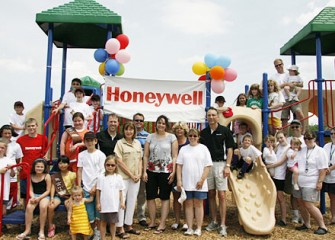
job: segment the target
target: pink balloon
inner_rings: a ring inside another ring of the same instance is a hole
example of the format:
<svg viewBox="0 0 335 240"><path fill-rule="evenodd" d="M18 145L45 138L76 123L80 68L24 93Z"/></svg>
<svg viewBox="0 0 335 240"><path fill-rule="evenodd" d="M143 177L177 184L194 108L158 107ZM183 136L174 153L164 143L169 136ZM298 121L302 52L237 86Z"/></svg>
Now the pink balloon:
<svg viewBox="0 0 335 240"><path fill-rule="evenodd" d="M107 41L105 45L105 48L108 53L111 54L116 54L120 49L120 43L117 39L113 38L112 38L108 40Z"/></svg>
<svg viewBox="0 0 335 240"><path fill-rule="evenodd" d="M218 94L220 94L224 91L225 87L224 82L219 80L214 80L216 81L211 81L211 87L212 91Z"/></svg>
<svg viewBox="0 0 335 240"><path fill-rule="evenodd" d="M231 68L227 68L225 69L224 80L225 80L229 82L230 82L234 81L237 77L237 71Z"/></svg>
<svg viewBox="0 0 335 240"><path fill-rule="evenodd" d="M127 50L123 49L122 49L116 53L115 58L118 62L124 64L130 61L131 58L130 55Z"/></svg>

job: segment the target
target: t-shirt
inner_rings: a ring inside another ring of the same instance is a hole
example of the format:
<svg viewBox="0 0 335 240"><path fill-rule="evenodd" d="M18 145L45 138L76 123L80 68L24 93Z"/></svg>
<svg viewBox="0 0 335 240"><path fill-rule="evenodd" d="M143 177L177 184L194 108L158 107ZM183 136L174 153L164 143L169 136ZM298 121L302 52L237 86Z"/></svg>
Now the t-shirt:
<svg viewBox="0 0 335 240"><path fill-rule="evenodd" d="M172 150L172 143L177 140L175 135L174 134L166 133L166 136L163 138L157 138L157 135L158 134L154 133L147 136L146 142L148 142L150 146L150 155L148 161L148 165L147 169L150 171L154 172L158 172L169 173L173 171Z"/></svg>
<svg viewBox="0 0 335 240"><path fill-rule="evenodd" d="M100 175L97 182L97 189L101 191L100 199L101 207L101 213L107 213L118 212L120 208L120 191L124 190L125 188L123 180L120 174L113 174L111 175Z"/></svg>
<svg viewBox="0 0 335 240"><path fill-rule="evenodd" d="M77 166L78 168L82 168L82 178L83 186L84 190L89 192L96 184L99 175L104 173L105 169L104 168L104 164L106 157L106 155L102 152L100 150L96 149L94 152L90 153L86 150L78 154L78 162Z"/></svg>
<svg viewBox="0 0 335 240"><path fill-rule="evenodd" d="M4 175L4 191L3 200L9 200L10 181L10 170L8 170ZM13 164L11 159L7 157L2 157L4 158L0 158L0 170L8 165L12 165ZM0 176L0 187L1 185L1 181L2 181ZM1 177L1 173L0 175Z"/></svg>
<svg viewBox="0 0 335 240"><path fill-rule="evenodd" d="M14 124L18 126L23 127L25 126L25 114L19 115L16 113L13 113L9 115L9 121L12 126ZM12 139L10 140L16 141L19 137L24 135L24 130L13 130L19 135L16 137L12 137Z"/></svg>
<svg viewBox="0 0 335 240"><path fill-rule="evenodd" d="M268 147L264 147L263 152L263 157L265 164L270 165L268 164L273 164L278 161L277 160L276 154L274 150L273 149L271 153L270 150Z"/></svg>
<svg viewBox="0 0 335 240"><path fill-rule="evenodd" d="M297 153L296 155L292 160L292 156L295 151L294 150L290 148L290 150L289 148L286 155L288 159L287 163L287 167L291 168L292 167L298 162L297 156L299 155Z"/></svg>
<svg viewBox="0 0 335 240"><path fill-rule="evenodd" d="M38 158L40 158L44 156L48 143L47 137L37 133L36 137L31 137L27 134L25 135L20 137L17 141L17 142L21 147L23 155L22 162L25 162L32 166L32 163ZM20 179L26 179L27 177L26 172L21 170L20 175ZM43 138L44 140L44 147L43 144ZM30 168L29 171L30 173Z"/></svg>
<svg viewBox="0 0 335 240"><path fill-rule="evenodd" d="M269 106L276 105L279 103L285 103L285 100L283 94L280 92L273 92L268 94L268 100ZM272 113L273 117L280 119L281 119L281 112L283 111L277 111ZM282 108L280 107L271 110L276 110ZM269 113L269 118L271 117L271 113Z"/></svg>
<svg viewBox="0 0 335 240"><path fill-rule="evenodd" d="M251 145L247 148L240 147L242 148L238 149L240 150L240 154L243 159L246 160L247 157L251 158L251 159L254 163L256 159L262 155L262 152L255 147L256 146Z"/></svg>
<svg viewBox="0 0 335 240"><path fill-rule="evenodd" d="M95 129L97 132L100 128L100 124L102 119L99 119L99 116L104 114L102 109L99 109L96 111L93 106L90 106L92 117L93 115L93 119L91 121L89 128L90 131L94 131L94 121L95 123Z"/></svg>
<svg viewBox="0 0 335 240"><path fill-rule="evenodd" d="M326 153L328 161L328 166L334 166L335 164L335 144L334 144L331 142L328 143L323 146L325 147L323 147ZM329 173L331 174L326 175L325 178L324 182L329 183L335 183L335 170L333 170Z"/></svg>
<svg viewBox="0 0 335 240"><path fill-rule="evenodd" d="M71 91L69 91L65 93L62 99L62 103L66 104L64 108L64 126L72 126L72 118L71 109L69 107L70 103L74 102L76 101L76 97L75 97L73 92Z"/></svg>
<svg viewBox="0 0 335 240"><path fill-rule="evenodd" d="M142 130L141 132L137 132L136 138L141 144L142 149L144 149L144 145L147 137L149 134L148 132L143 129Z"/></svg>
<svg viewBox="0 0 335 240"><path fill-rule="evenodd" d="M289 74L285 72L283 73L276 73L272 76L271 77L270 79L277 81L277 82L279 86L284 83L288 81ZM282 93L286 100L287 98L288 100L288 96L285 93L283 89L281 91Z"/></svg>
<svg viewBox="0 0 335 240"><path fill-rule="evenodd" d="M263 100L262 98L256 99L258 98L249 98L247 101L247 107L257 106L260 109L262 109L263 105Z"/></svg>
<svg viewBox="0 0 335 240"><path fill-rule="evenodd" d="M304 136L302 135L299 137L298 137L302 144L301 143L301 148L306 146L304 139ZM293 137L291 136L287 138L287 143L290 144Z"/></svg>
<svg viewBox="0 0 335 240"><path fill-rule="evenodd" d="M86 120L91 114L92 116L92 110L89 105L84 102L71 102L69 105L70 109L70 112L81 112Z"/></svg>
<svg viewBox="0 0 335 240"><path fill-rule="evenodd" d="M12 165L15 165L16 163L16 159L19 159L23 157L23 154L20 145L14 141L10 141L12 142L8 143L7 148L6 156L10 158L12 162ZM10 177L10 182L17 182L17 173L16 168L14 168L15 174L15 176L14 177Z"/></svg>
<svg viewBox="0 0 335 240"><path fill-rule="evenodd" d="M76 173L71 171L68 171L67 175L66 176L62 176L64 184L65 184L67 190L70 194L72 193L73 183L75 183L76 175Z"/></svg>
<svg viewBox="0 0 335 240"><path fill-rule="evenodd" d="M303 81L301 77L297 75L298 76L289 76L287 80L288 83L303 83ZM290 88L290 93L292 97L298 96L297 95L295 88Z"/></svg>
<svg viewBox="0 0 335 240"><path fill-rule="evenodd" d="M196 146L192 146L189 144L184 146L180 149L176 163L182 165L182 182L183 188L187 191L196 191L207 192L208 190L207 179L205 180L201 189L196 189L196 184L201 178L205 167L213 165L210 153L207 147L202 144L197 144Z"/></svg>
<svg viewBox="0 0 335 240"><path fill-rule="evenodd" d="M319 176L319 170L328 168L328 161L326 153L324 149L316 145L313 149L308 149L307 146L302 148L297 154L298 164L299 175L298 180L298 184L300 187L315 188L317 184Z"/></svg>
<svg viewBox="0 0 335 240"><path fill-rule="evenodd" d="M279 166L278 165L275 169L275 173L273 177L274 179L281 180L285 180L286 174L287 164L286 160L284 163ZM284 146L283 145L279 145L277 146L276 155L278 161L281 161L283 157L285 157L286 152L289 148L291 146L288 144Z"/></svg>

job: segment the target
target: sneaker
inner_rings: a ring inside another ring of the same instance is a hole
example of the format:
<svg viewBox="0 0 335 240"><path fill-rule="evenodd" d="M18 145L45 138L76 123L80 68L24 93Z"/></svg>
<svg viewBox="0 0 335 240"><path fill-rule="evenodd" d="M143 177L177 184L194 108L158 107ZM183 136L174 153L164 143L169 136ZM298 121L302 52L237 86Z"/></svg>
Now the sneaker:
<svg viewBox="0 0 335 240"><path fill-rule="evenodd" d="M298 184L294 184L294 190L299 191L299 187Z"/></svg>
<svg viewBox="0 0 335 240"><path fill-rule="evenodd" d="M291 222L293 223L297 223L298 225L299 221L299 216L294 215L293 217L292 215Z"/></svg>
<svg viewBox="0 0 335 240"><path fill-rule="evenodd" d="M206 228L207 231L210 231L217 230L219 227L218 223L217 223L213 221L210 222L210 223Z"/></svg>
<svg viewBox="0 0 335 240"><path fill-rule="evenodd" d="M227 227L223 225L222 225L218 228L218 232L221 236L226 237L227 237L227 230L226 232Z"/></svg>
<svg viewBox="0 0 335 240"><path fill-rule="evenodd" d="M296 230L301 231L310 229L310 227L308 227L304 224L295 228Z"/></svg>
<svg viewBox="0 0 335 240"><path fill-rule="evenodd" d="M94 234L92 240L100 240L100 231L98 230L94 230Z"/></svg>
<svg viewBox="0 0 335 240"><path fill-rule="evenodd" d="M314 230L314 234L320 235L324 235L324 234L328 233L328 230L320 227L315 231Z"/></svg>
<svg viewBox="0 0 335 240"><path fill-rule="evenodd" d="M294 96L292 100L297 101L298 103L299 100L297 96Z"/></svg>
<svg viewBox="0 0 335 240"><path fill-rule="evenodd" d="M194 234L194 233L193 229L189 229L183 233L185 234L183 235L189 235L190 236Z"/></svg>
<svg viewBox="0 0 335 240"><path fill-rule="evenodd" d="M290 94L288 100L289 102L293 100L293 96L291 95Z"/></svg>
<svg viewBox="0 0 335 240"><path fill-rule="evenodd" d="M194 235L198 236L199 238L201 235L201 229L197 229L194 231Z"/></svg>
<svg viewBox="0 0 335 240"><path fill-rule="evenodd" d="M241 171L240 171L237 176L237 179L242 179L244 177L244 173Z"/></svg>
<svg viewBox="0 0 335 240"><path fill-rule="evenodd" d="M182 227L182 231L187 231L188 229L188 225L185 223Z"/></svg>

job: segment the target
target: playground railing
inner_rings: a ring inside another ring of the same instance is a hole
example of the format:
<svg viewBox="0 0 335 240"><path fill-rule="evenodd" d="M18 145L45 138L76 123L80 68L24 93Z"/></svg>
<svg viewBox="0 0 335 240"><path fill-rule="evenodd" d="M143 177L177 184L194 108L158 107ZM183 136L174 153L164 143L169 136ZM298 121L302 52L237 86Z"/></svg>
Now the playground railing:
<svg viewBox="0 0 335 240"><path fill-rule="evenodd" d="M43 153L47 153L49 150L49 164L52 164L52 155L53 157L52 147L53 143L57 136L59 128L59 122L60 120L59 113L55 113L53 111L49 118L44 124L43 133L43 135L47 137L48 141L48 145L47 145L46 149L43 150ZM50 139L49 136L47 134L47 128L49 127L49 123L51 122L51 129L52 131L50 135ZM44 147L45 145L45 140L43 137L43 141L42 143Z"/></svg>

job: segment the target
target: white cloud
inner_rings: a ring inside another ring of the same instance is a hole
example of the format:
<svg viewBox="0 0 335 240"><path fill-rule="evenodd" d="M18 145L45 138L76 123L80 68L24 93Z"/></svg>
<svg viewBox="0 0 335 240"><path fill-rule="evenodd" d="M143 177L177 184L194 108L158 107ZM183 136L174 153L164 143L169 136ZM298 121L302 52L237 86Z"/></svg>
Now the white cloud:
<svg viewBox="0 0 335 240"><path fill-rule="evenodd" d="M0 58L0 68L2 68L7 70L10 72L15 72L19 71L22 73L34 73L36 68L36 66L34 66L32 59L27 59L19 57L14 59L6 58Z"/></svg>
<svg viewBox="0 0 335 240"><path fill-rule="evenodd" d="M182 1L178 0L171 0L173 1L168 1L168 5L163 9L163 15L161 18L162 22L166 24L170 27L184 33L195 34L195 35L199 34L214 35L222 34L228 32L230 27L233 23L226 19L228 18L226 12L222 4L217 4L213 2L206 0L186 0Z"/></svg>
<svg viewBox="0 0 335 240"><path fill-rule="evenodd" d="M315 8L308 12L304 13L303 13L296 18L296 21L298 24L303 26L310 22L315 16L319 14L319 13L322 9L320 6L319 8Z"/></svg>
<svg viewBox="0 0 335 240"><path fill-rule="evenodd" d="M335 0L331 0L325 5L328 6L334 7L335 5Z"/></svg>
<svg viewBox="0 0 335 240"><path fill-rule="evenodd" d="M290 24L292 22L292 18L288 16L284 16L282 19L281 23L280 21L281 24L286 26Z"/></svg>

